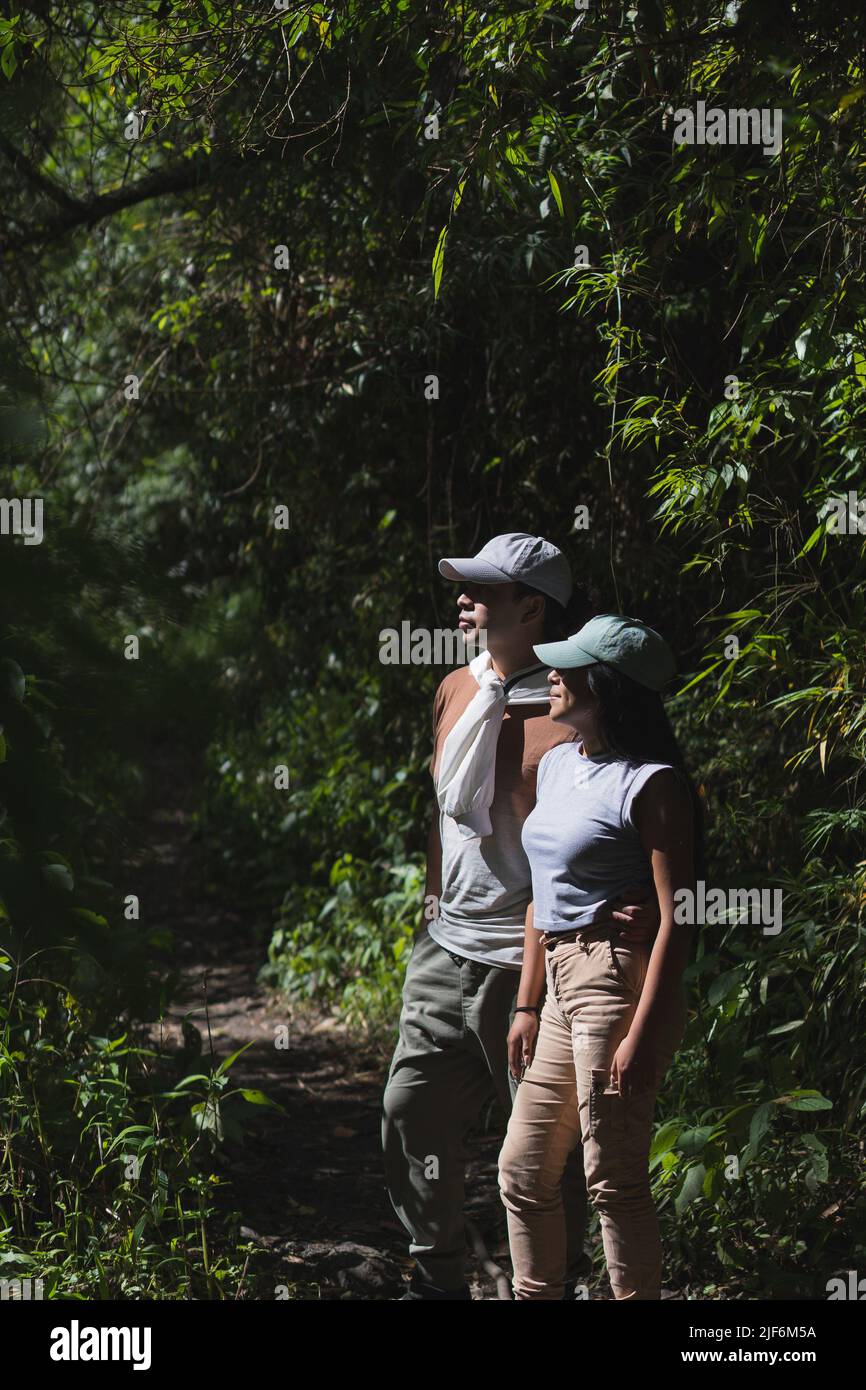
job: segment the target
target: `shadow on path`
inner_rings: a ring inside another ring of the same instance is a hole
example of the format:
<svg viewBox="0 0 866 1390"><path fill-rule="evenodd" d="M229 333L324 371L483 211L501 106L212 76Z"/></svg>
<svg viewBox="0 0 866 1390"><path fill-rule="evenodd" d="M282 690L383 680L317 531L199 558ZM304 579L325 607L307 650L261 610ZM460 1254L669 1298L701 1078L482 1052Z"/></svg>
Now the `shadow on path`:
<svg viewBox="0 0 866 1390"><path fill-rule="evenodd" d="M243 1105L244 1141L223 1143L214 1166L226 1183L222 1200L225 1210L240 1213L241 1237L255 1244L255 1298L388 1300L401 1296L411 1268L406 1236L390 1206L384 1184L380 1140L381 1099L388 1065L388 1050L348 1034L339 1021L319 1011L297 1010L256 982L265 955L271 924L207 889L207 866L215 849L197 837L191 815L196 774L184 778L174 757L170 766L154 769L163 792L141 826L142 844L131 863L149 912L172 929L172 960L180 981L163 1025L155 1031L164 1047L186 1050L190 1071L206 1070L212 1046L216 1064L251 1043L230 1069L231 1086L261 1090L283 1110ZM467 1211L483 1234L491 1254L509 1270L504 1218L496 1184L497 1133L471 1139L467 1178ZM470 1264L470 1280L474 1298L496 1299L494 1280Z"/></svg>

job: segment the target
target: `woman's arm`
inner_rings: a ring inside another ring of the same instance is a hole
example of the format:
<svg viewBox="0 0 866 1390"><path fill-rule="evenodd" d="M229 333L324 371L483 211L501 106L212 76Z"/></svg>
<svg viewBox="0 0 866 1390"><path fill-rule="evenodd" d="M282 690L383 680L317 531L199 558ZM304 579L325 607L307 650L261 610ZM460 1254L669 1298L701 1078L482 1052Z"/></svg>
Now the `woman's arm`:
<svg viewBox="0 0 866 1390"><path fill-rule="evenodd" d="M533 926L533 905L530 901L526 916L523 962L517 997L516 1006L538 1006L545 976L544 948L541 943L541 934ZM519 1012L515 1014L507 1039L509 1065L512 1075L519 1080L525 1069L532 1061L538 1032L539 1016L534 1013Z"/></svg>
<svg viewBox="0 0 866 1390"><path fill-rule="evenodd" d="M534 906L531 901L527 909L525 927L523 962L516 1006L537 1006L545 977L544 949L541 943L541 934L534 926Z"/></svg>
<svg viewBox="0 0 866 1390"><path fill-rule="evenodd" d="M612 1069L612 1082L626 1094L655 1085L655 1058L657 1042L672 1010L678 1007L683 971L689 959L692 941L691 927L674 922L674 894L681 888L695 889L693 810L688 793L672 770L655 774L637 796L632 815L650 862L660 911L660 925L653 946L641 996L627 1036L618 1049Z"/></svg>

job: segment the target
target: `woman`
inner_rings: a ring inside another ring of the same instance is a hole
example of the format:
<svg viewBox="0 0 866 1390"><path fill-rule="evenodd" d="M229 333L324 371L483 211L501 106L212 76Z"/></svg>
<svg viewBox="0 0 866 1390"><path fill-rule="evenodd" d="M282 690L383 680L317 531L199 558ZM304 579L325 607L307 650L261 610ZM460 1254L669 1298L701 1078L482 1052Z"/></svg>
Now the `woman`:
<svg viewBox="0 0 866 1390"><path fill-rule="evenodd" d="M588 1194L598 1208L609 1275L615 1299L660 1299L661 1245L647 1166L657 1085L681 1041L686 1019L682 975L691 947L690 927L674 924L674 893L695 884L695 858L700 852L700 802L684 771L680 752L658 692L675 670L671 651L657 632L630 618L606 614L593 618L568 640L534 646L538 658L550 667L551 719L575 729L579 738L549 750L539 762L536 806L524 824L522 838L532 871L533 893L515 1021L508 1038L511 1073L522 1076L500 1158L500 1190L507 1212L516 1299L561 1299L563 1291L566 1234L559 1190L559 1177L572 1146L581 1141ZM653 942L625 942L618 937L609 906L625 885L639 883L655 887L662 921ZM547 992L539 1023L537 1003L546 976Z"/></svg>

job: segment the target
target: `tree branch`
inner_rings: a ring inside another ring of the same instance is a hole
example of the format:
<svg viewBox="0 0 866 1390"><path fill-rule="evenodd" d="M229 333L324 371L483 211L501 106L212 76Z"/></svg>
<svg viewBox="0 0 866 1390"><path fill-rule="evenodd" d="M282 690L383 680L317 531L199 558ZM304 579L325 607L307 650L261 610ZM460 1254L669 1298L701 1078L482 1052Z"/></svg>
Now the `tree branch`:
<svg viewBox="0 0 866 1390"><path fill-rule="evenodd" d="M38 171L12 146L0 137L0 149L15 167L21 169L30 182L39 187L60 206L57 213L10 236L0 238L0 251L17 251L54 242L79 227L92 227L95 223L124 209L158 197L185 192L215 180L245 165L263 161L280 161L283 153L273 148L226 155L197 155L176 165L161 168L129 184L95 196L86 201L75 198Z"/></svg>
<svg viewBox="0 0 866 1390"><path fill-rule="evenodd" d="M0 151L7 159L15 170L22 175L32 185L44 193L68 212L76 211L81 205L78 200L71 196L48 176L40 172L24 154L4 136L0 134Z"/></svg>

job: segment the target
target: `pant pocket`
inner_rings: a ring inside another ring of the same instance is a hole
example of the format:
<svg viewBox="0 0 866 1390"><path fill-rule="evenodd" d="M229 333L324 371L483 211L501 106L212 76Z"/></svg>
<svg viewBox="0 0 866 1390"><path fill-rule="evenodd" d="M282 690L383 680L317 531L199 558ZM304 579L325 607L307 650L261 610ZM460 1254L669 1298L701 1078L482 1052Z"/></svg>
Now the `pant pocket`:
<svg viewBox="0 0 866 1390"><path fill-rule="evenodd" d="M611 967L616 977L634 993L639 995L648 965L648 955L645 949L640 949L632 943L627 946L608 937L606 943Z"/></svg>
<svg viewBox="0 0 866 1390"><path fill-rule="evenodd" d="M609 1071L605 1069L591 1068L590 1073L588 1112L589 1135L595 1140L617 1134L622 1134L624 1125L623 1099L618 1088L611 1086L609 1080Z"/></svg>

